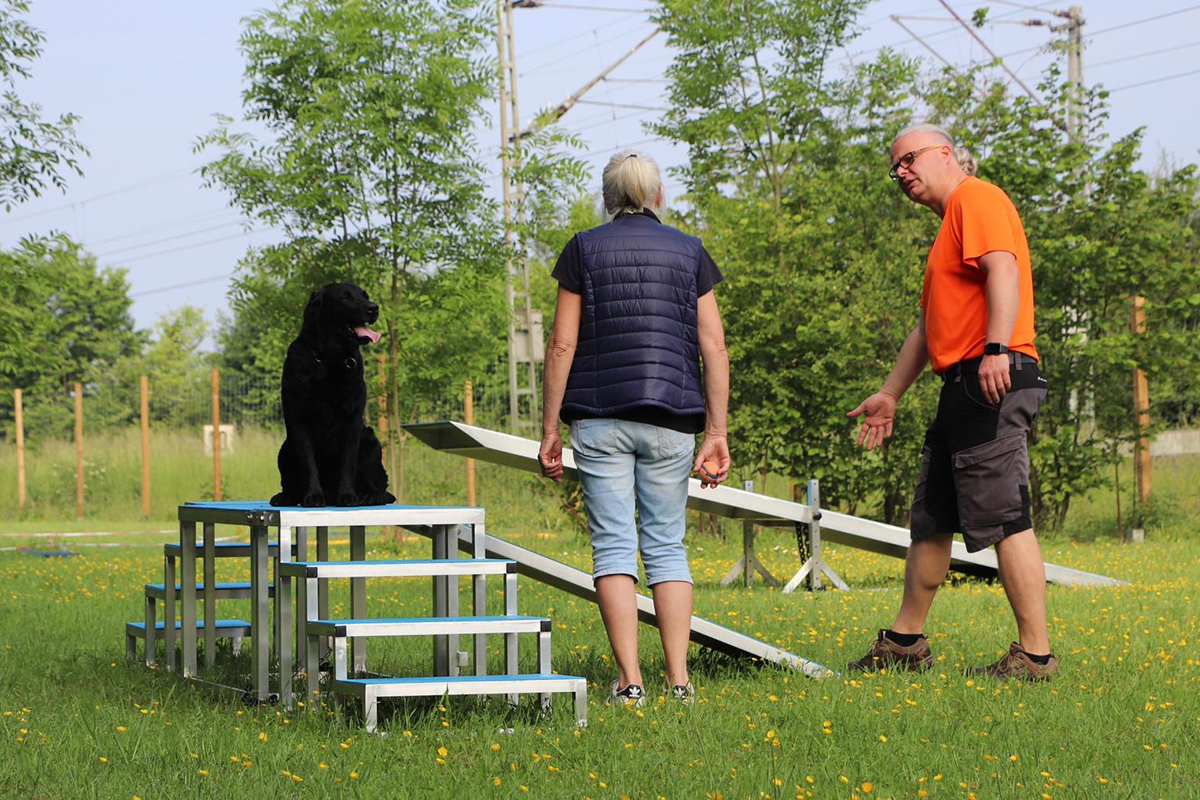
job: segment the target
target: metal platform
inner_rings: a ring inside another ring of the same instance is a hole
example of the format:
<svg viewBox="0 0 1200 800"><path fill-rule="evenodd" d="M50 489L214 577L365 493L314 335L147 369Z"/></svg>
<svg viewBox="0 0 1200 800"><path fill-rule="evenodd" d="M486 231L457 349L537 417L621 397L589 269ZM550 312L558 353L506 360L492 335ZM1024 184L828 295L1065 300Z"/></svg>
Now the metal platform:
<svg viewBox="0 0 1200 800"><path fill-rule="evenodd" d="M404 424L405 431L434 449L540 474L537 458L540 445L538 441L452 421ZM813 521L813 512L810 506L724 486L702 490L699 480L689 479L688 508L732 519L777 526L807 525ZM820 527L822 540L899 558L906 556L911 535L907 529L820 508ZM970 553L962 542L954 541L950 569L963 574L984 577L997 577L997 560L993 549ZM1092 573L1047 563L1045 567L1048 581L1062 585L1124 586L1127 582ZM572 450L563 448L564 472L575 478L575 465Z"/></svg>

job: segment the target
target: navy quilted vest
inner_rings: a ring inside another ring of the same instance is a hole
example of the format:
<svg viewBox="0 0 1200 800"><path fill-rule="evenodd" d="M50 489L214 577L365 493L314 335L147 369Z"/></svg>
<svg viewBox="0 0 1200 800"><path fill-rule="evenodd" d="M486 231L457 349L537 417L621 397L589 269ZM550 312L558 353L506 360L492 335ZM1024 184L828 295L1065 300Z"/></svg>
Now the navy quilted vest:
<svg viewBox="0 0 1200 800"><path fill-rule="evenodd" d="M697 277L700 263L701 241L639 213L578 234L581 261L582 315L579 339L563 402L563 417L609 417L640 408L658 408L677 415L704 415L705 408L701 385L697 319Z"/></svg>

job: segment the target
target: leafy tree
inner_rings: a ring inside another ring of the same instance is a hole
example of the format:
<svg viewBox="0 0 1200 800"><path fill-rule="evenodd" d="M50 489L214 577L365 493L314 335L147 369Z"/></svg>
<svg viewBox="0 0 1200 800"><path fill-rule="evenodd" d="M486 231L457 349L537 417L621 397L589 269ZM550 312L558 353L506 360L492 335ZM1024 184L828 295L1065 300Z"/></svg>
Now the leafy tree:
<svg viewBox="0 0 1200 800"><path fill-rule="evenodd" d="M97 383L108 378L116 364L139 353L145 336L135 330L124 269L98 269L94 258L64 236L49 238L27 238L11 251L0 251L0 401L0 412L6 420L13 417L13 388L22 388L26 397L26 425L32 435L65 433L71 426L71 401L67 394L75 380L84 384L88 393L93 392Z"/></svg>
<svg viewBox="0 0 1200 800"><path fill-rule="evenodd" d="M408 305L417 283L446 270L479 272L479 280L460 279L458 287L487 285L503 264L493 204L484 193L484 169L476 157L471 127L492 92L493 69L480 55L491 36L489 8L473 0L408 3L398 0L283 0L276 8L250 17L241 41L246 60L245 118L265 125L275 139L261 146L246 134L234 133L227 118L197 145L224 153L203 169L208 182L228 189L246 214L285 229L289 243L250 255L236 283L234 296L257 306L272 296L290 301L270 316L291 322L275 330L273 346L290 340L307 291L332 278L357 281L381 302L391 366L388 391L392 419L399 417L400 384L419 386L407 370L420 368L405 352L422 325ZM429 334L455 337L460 329L452 328ZM473 346L446 349L446 354L472 352Z"/></svg>
<svg viewBox="0 0 1200 800"><path fill-rule="evenodd" d="M677 171L687 188L690 208L682 220L701 236L727 277L719 290L732 366L731 428L744 478L761 470L779 472L795 481L821 477L825 501L854 509L883 486L883 511L889 522L903 516L918 462L921 417L932 392L927 381L917 387L899 422L907 435L893 438L881 454L858 454L844 416L886 373L905 334L915 323L923 262L913 246L933 228L933 221L913 215L886 176L885 150L898 120L910 117L917 66L889 55L841 80L833 75L830 54L853 35L852 22L861 2L751 2L732 4L665 2L659 20L679 54L668 71L673 109L655 129L689 148L689 162Z"/></svg>
<svg viewBox="0 0 1200 800"><path fill-rule="evenodd" d="M905 200L885 177L887 148L898 129L917 118L939 122L978 154L981 176L1005 188L1023 215L1033 254L1038 310L1038 347L1052 388L1031 447L1034 506L1039 525L1062 525L1072 498L1103 481L1121 443L1135 436L1129 385L1135 363L1165 383L1170 398L1197 379L1196 184L1193 168L1166 171L1157 181L1138 170L1140 131L1108 143L1103 136L1105 94L1092 89L1084 99L1085 127L1075 138L1060 123L1070 97L1056 70L1046 75L1043 104L1015 97L982 74L926 73L920 64L883 51L875 61L833 76L827 53L851 36L856 3L749 2L719 5L667 0L658 18L678 53L668 73L673 108L654 129L689 148L689 162L679 169L691 205L682 220L703 238L728 278L719 291L727 327L732 367L731 427L742 469L780 472L794 480L821 477L826 501L903 522L919 461L917 454L940 387L928 374L917 382L898 411L897 432L880 454L858 453L843 414L884 378L907 331L915 322L926 253L937 229L937 217ZM1147 297L1148 333L1130 333L1130 297L1136 293Z"/></svg>
<svg viewBox="0 0 1200 800"><path fill-rule="evenodd" d="M153 338L145 348L144 353L129 366L136 366L139 374L147 374L152 400L150 405L152 420L175 426L211 419L207 404L197 408L191 401L194 397L207 397L205 390L209 357L200 349L210 329L201 308L185 304L177 309L171 309L160 315L153 327ZM188 419L189 411L203 411L199 419Z"/></svg>
<svg viewBox="0 0 1200 800"><path fill-rule="evenodd" d="M43 120L41 105L24 102L16 92L16 80L31 78L30 64L41 55L44 35L22 17L30 11L27 0L3 0L0 4L0 81L5 87L0 97L0 202L8 212L16 205L38 196L49 185L62 189L66 187L64 172L70 171L82 175L78 165L78 155L87 155L87 151L76 137L75 126L80 119L74 114L64 114L54 121Z"/></svg>

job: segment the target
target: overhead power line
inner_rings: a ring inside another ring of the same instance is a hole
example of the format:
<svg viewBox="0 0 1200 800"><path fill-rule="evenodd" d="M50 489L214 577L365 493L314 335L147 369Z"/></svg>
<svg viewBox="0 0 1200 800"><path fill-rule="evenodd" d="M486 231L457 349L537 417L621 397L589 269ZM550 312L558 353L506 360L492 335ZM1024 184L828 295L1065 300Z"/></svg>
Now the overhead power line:
<svg viewBox="0 0 1200 800"><path fill-rule="evenodd" d="M215 225L146 242L130 245L97 255L97 258L108 258L119 254L189 237L237 225L243 225L247 222L243 218Z"/></svg>
<svg viewBox="0 0 1200 800"><path fill-rule="evenodd" d="M1194 75L1200 74L1200 69L1190 71L1162 77L1140 82L1123 86L1108 90L1110 94L1121 91L1164 82Z"/></svg>
<svg viewBox="0 0 1200 800"><path fill-rule="evenodd" d="M20 216L6 219L0 219L0 225L13 224L99 200L133 191L150 186L171 181L192 173L192 168L178 170L149 178L83 199L66 203Z"/></svg>
<svg viewBox="0 0 1200 800"><path fill-rule="evenodd" d="M521 53L525 57L564 45L581 38L592 36L598 32L624 23L641 14L631 14L627 16L617 19L575 35L558 40Z"/></svg>
<svg viewBox="0 0 1200 800"><path fill-rule="evenodd" d="M130 293L129 298L138 297L162 293L196 286L231 278L234 273L230 272L223 274L181 283Z"/></svg>
<svg viewBox="0 0 1200 800"><path fill-rule="evenodd" d="M1196 4L1191 6L1125 23L1107 28L1088 32L1088 36L1094 36L1119 30L1170 17L1200 9L1200 4Z"/></svg>
<svg viewBox="0 0 1200 800"><path fill-rule="evenodd" d="M578 5L553 2L548 3L543 0L519 0L513 3L513 8L535 8L591 11L625 13L648 13L653 10L649 8L638 9L632 8L615 8L603 6Z"/></svg>
<svg viewBox="0 0 1200 800"><path fill-rule="evenodd" d="M1176 51L1190 48L1200 46L1200 41L1195 41L1185 44L1126 56L1095 63L1089 64L1089 69L1093 69L1104 66Z"/></svg>
<svg viewBox="0 0 1200 800"><path fill-rule="evenodd" d="M142 235L171 229L182 225L196 222L227 214L241 216L241 214L228 206L223 207L195 214L174 218L154 225L98 240L94 240L85 242L86 246L92 247Z"/></svg>
<svg viewBox="0 0 1200 800"><path fill-rule="evenodd" d="M115 265L122 265L160 256L193 249L227 241L243 238L270 230L271 229L258 229L227 236L203 241L183 246L135 256L123 259L117 259Z"/></svg>

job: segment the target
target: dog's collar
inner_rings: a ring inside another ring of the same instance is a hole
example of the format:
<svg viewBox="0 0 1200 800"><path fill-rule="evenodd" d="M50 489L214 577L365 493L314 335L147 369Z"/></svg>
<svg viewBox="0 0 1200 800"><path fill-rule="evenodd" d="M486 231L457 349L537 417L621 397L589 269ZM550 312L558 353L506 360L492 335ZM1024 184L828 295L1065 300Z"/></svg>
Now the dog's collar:
<svg viewBox="0 0 1200 800"><path fill-rule="evenodd" d="M357 360L353 357L347 357L343 362L346 369L351 370L355 369L357 365ZM323 362L310 348L308 352L317 364L323 364Z"/></svg>

